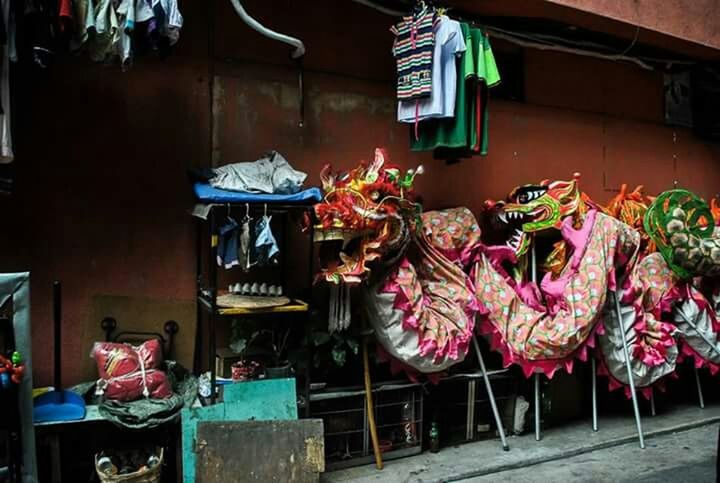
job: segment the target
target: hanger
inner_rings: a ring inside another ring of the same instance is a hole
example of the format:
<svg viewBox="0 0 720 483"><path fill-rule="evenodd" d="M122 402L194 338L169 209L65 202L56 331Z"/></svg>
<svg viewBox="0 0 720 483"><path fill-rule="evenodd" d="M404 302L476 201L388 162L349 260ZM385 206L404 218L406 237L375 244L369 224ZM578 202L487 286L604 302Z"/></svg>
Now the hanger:
<svg viewBox="0 0 720 483"><path fill-rule="evenodd" d="M267 203L265 203L264 206L264 217L267 217Z"/></svg>

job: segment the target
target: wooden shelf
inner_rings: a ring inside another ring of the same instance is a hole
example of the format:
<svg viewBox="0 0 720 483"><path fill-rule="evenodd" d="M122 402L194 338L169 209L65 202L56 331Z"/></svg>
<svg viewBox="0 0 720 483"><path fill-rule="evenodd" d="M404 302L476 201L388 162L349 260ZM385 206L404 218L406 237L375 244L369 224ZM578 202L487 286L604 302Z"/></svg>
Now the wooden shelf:
<svg viewBox="0 0 720 483"><path fill-rule="evenodd" d="M219 315L229 316L236 315L258 315L267 314L290 313L303 313L308 311L309 307L307 303L298 299L294 299L288 304L274 307L256 308L240 308L218 307L216 309L216 314ZM199 296L198 301L206 310L211 311L211 303L206 296Z"/></svg>

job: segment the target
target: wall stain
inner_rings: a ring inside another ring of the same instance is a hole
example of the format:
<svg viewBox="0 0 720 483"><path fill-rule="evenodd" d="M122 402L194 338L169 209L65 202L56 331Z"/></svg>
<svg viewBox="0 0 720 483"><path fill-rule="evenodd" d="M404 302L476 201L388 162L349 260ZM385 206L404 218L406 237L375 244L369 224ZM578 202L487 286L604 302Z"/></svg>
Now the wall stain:
<svg viewBox="0 0 720 483"><path fill-rule="evenodd" d="M308 466L316 471L321 473L325 471L324 446L324 441L320 438L305 438L305 444L306 450L305 461Z"/></svg>
<svg viewBox="0 0 720 483"><path fill-rule="evenodd" d="M310 104L310 108L315 119L319 120L325 110L336 113L350 113L358 111L366 112L372 115L392 115L395 111L395 103L393 99L389 98L381 98L352 93L321 93L313 92L309 100Z"/></svg>

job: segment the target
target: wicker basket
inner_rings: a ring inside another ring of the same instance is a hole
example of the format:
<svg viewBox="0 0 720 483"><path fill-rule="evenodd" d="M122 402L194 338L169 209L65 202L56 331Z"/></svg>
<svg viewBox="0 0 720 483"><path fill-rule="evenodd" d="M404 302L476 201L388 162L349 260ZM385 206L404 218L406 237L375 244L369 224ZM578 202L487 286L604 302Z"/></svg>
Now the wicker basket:
<svg viewBox="0 0 720 483"><path fill-rule="evenodd" d="M95 466L97 475L102 483L159 483L161 480L161 472L164 461L164 450L160 447L159 456L159 463L151 469L120 475L106 475L100 471L98 464L101 454L97 454L95 457Z"/></svg>

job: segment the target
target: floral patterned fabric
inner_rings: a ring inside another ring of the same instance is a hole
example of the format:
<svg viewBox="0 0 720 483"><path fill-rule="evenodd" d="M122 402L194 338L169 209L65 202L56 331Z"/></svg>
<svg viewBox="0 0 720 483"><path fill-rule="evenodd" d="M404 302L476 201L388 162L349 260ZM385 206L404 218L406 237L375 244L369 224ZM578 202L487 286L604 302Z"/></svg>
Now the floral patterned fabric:
<svg viewBox="0 0 720 483"><path fill-rule="evenodd" d="M591 343L594 330L598 325L608 292L615 284L615 273L620 269L627 271L632 267L640 238L637 232L619 221L596 211L590 211L580 230L574 230L568 222L562 228L563 237L573 249L572 258L561 273L562 283L543 282L538 290L543 297L550 287L555 308L552 313L524 303L512 284L497 272L484 254L480 255L474 281L483 314L481 331L491 335L493 347L503 353L506 366L514 363L521 365L527 376L535 371L542 371L551 377L557 369L564 366L568 371L572 371L572 361L575 356L585 359L585 342Z"/></svg>
<svg viewBox="0 0 720 483"><path fill-rule="evenodd" d="M437 366L446 366L441 361L448 359L456 362L462 360L466 354L474 326L474 315L477 310L477 303L472 285L469 278L462 268L463 260L469 260L480 239L480 230L473 214L466 207L441 211L424 212L421 221L422 225L415 230L415 241L400 264L388 277L382 292L395 294L394 308L404 312L403 329L417 331L419 355L430 357ZM389 352L394 353L391 347L385 347ZM424 370L426 366L419 367L415 369Z"/></svg>

